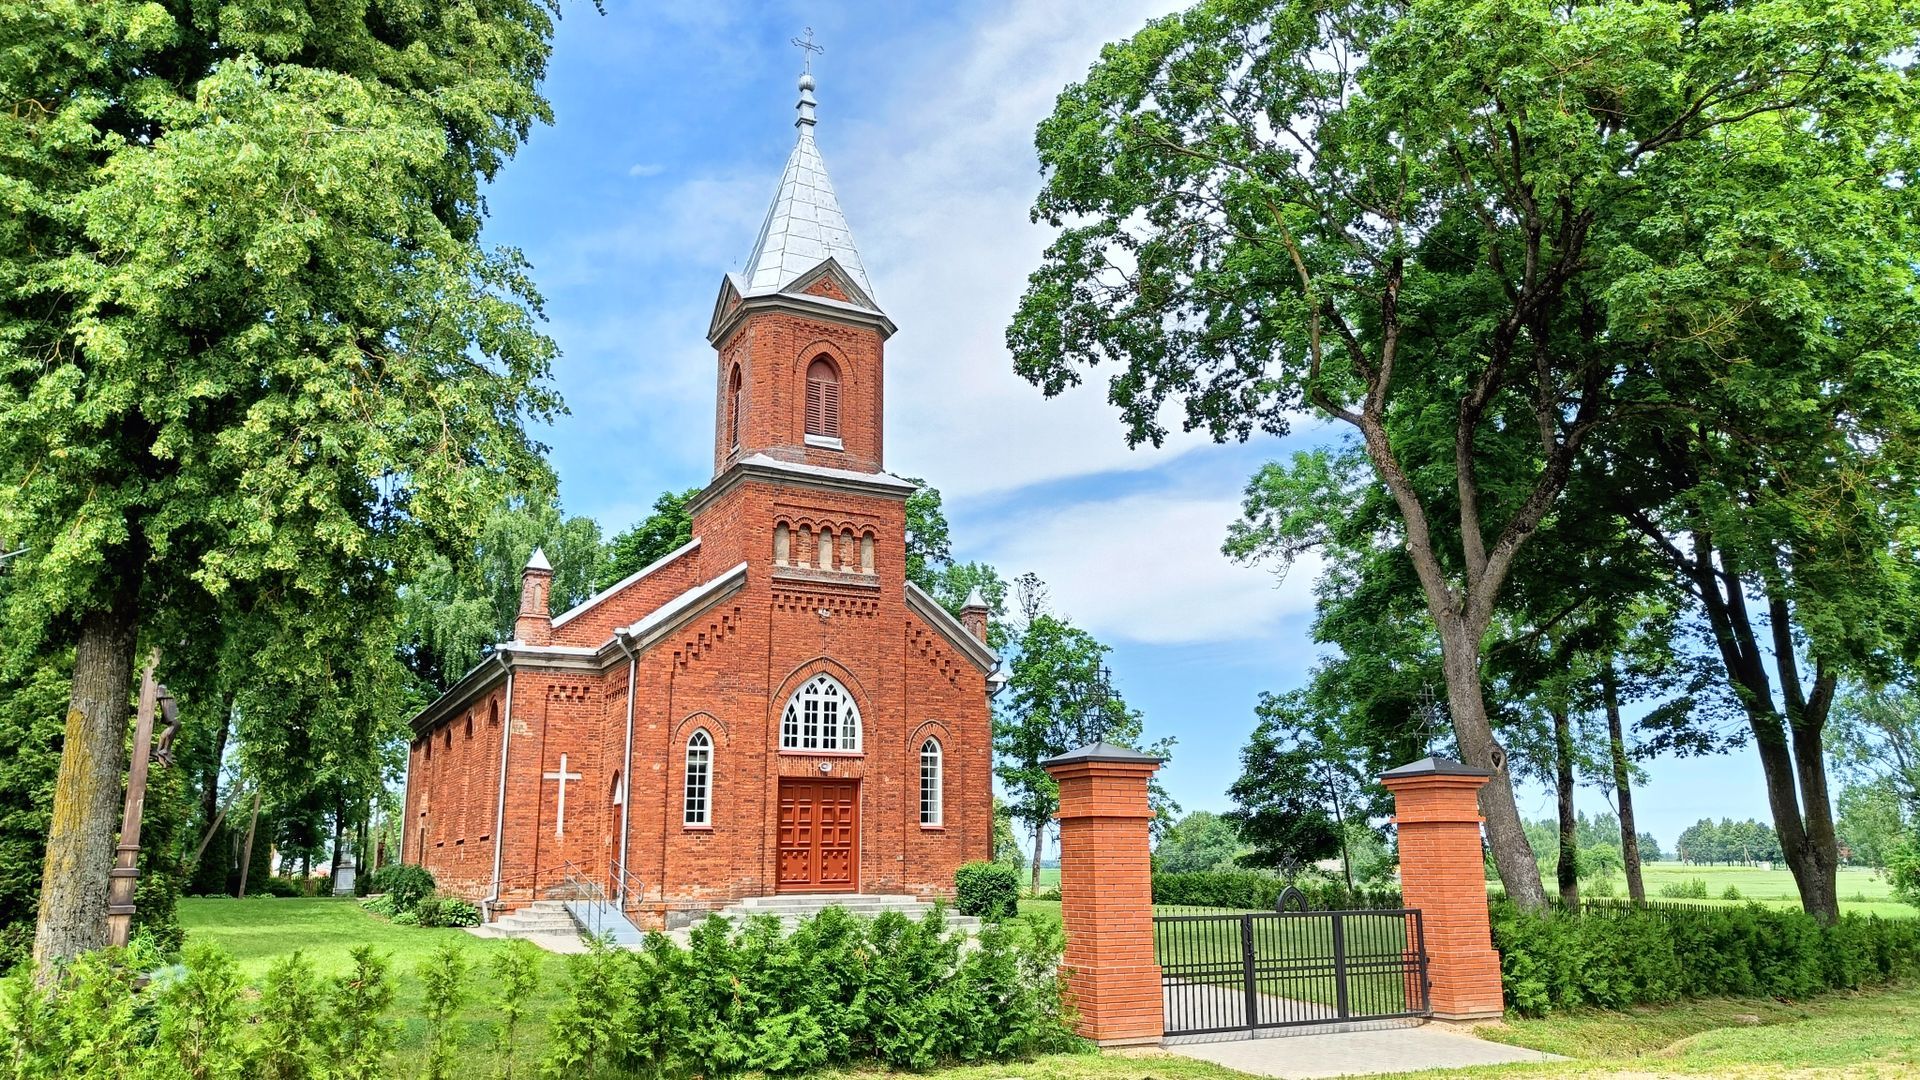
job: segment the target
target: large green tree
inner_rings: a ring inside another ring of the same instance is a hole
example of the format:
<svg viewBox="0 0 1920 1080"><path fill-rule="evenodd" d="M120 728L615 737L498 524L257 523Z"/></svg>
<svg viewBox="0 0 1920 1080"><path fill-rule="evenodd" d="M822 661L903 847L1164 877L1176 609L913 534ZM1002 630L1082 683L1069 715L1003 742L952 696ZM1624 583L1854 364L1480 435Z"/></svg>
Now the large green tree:
<svg viewBox="0 0 1920 1080"><path fill-rule="evenodd" d="M1730 204L1758 191L1753 173L1724 165L1751 131L1792 132L1854 151L1827 157L1828 191L1806 190L1806 231L1831 202L1879 199L1891 185L1863 158L1865 133L1886 126L1906 94L1894 59L1913 42L1913 6L1886 0L1782 0L1727 6L1531 0L1417 0L1413 3L1210 0L1106 48L1086 79L1067 88L1036 136L1045 182L1033 214L1059 230L1007 333L1018 371L1054 395L1103 362L1121 366L1107 387L1133 442L1160 442L1170 421L1224 439L1285 430L1303 408L1353 426L1404 527L1405 549L1440 641L1448 708L1463 758L1500 774L1481 796L1493 854L1510 897L1529 909L1545 903L1486 702L1483 645L1519 559L1605 426L1669 410L1668 387L1642 376L1649 350L1682 335L1670 321L1649 320L1643 228L1653 207L1697 197ZM1748 297L1788 289L1807 270L1804 258L1742 260ZM1737 291L1707 274L1691 283L1703 298ZM1737 232L1687 249L1740 246Z"/></svg>
<svg viewBox="0 0 1920 1080"><path fill-rule="evenodd" d="M1031 574L1021 581L1021 612L1017 631L1012 635L1006 685L993 703L993 743L997 761L994 772L1003 785L1011 816L1026 827L1033 838L1032 887L1038 890L1045 835L1058 810L1059 788L1041 762L1095 742L1129 746L1168 758L1174 740L1167 738L1142 746L1143 718L1113 687L1104 661L1110 649L1090 633L1044 607L1044 589ZM1156 781L1150 785L1158 832L1178 809Z"/></svg>
<svg viewBox="0 0 1920 1080"><path fill-rule="evenodd" d="M556 501L514 498L490 510L469 549L427 559L401 583L399 632L404 661L432 696L446 690L477 663L492 645L510 639L521 596L523 571L535 549L543 550L555 572L549 593L549 613L559 615L589 598L597 586L619 580L625 572L606 582L609 561L633 555L632 529L603 546L598 525L592 518L564 515Z"/></svg>
<svg viewBox="0 0 1920 1080"><path fill-rule="evenodd" d="M46 854L36 954L61 957L101 943L134 663L143 638L171 645L170 623L220 604L298 624L390 609L394 581L434 548L460 548L508 490L540 487L545 472L524 425L559 408L545 381L554 347L536 328L540 302L517 254L481 247L482 187L550 110L537 89L549 55L554 9L542 0L427 5L404 0L194 0L5 0L0 11L0 325L0 538L29 549L10 569L22 582L7 593L8 632L73 645L73 679Z"/></svg>
<svg viewBox="0 0 1920 1080"><path fill-rule="evenodd" d="M694 488L676 492L664 492L656 498L648 516L608 540L595 588L604 590L688 543L692 537L692 521L687 506L701 490ZM556 574L561 565L555 561Z"/></svg>

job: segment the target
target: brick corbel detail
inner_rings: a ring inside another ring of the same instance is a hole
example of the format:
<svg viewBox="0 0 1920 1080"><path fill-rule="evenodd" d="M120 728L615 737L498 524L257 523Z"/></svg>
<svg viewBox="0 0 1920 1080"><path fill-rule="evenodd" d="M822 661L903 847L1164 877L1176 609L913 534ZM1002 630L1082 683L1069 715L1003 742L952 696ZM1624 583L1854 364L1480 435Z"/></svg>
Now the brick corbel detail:
<svg viewBox="0 0 1920 1080"><path fill-rule="evenodd" d="M1422 911L1433 1016L1445 1020L1475 1020L1501 1017L1504 1008L1500 958L1492 945L1477 794L1490 777L1465 770L1382 776L1381 781L1395 796L1401 884L1404 906Z"/></svg>
<svg viewBox="0 0 1920 1080"><path fill-rule="evenodd" d="M1164 1032L1162 974L1155 957L1151 897L1148 782L1158 767L1157 761L1104 761L1096 758L1044 763L1060 788L1059 808L1062 911L1067 941L1062 970L1076 1010L1078 1033L1102 1046L1157 1043Z"/></svg>

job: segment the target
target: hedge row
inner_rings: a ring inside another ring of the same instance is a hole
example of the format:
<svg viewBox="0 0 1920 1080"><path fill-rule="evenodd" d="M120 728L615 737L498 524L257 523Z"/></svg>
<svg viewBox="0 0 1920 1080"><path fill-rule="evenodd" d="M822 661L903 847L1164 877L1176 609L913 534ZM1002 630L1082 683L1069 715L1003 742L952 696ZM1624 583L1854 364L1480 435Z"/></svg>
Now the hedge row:
<svg viewBox="0 0 1920 1080"><path fill-rule="evenodd" d="M866 920L829 907L785 935L773 917L756 918L741 930L716 917L694 927L684 950L655 935L639 952L599 949L570 959L568 999L552 1014L548 1076L638 1075L655 1078L718 1077L744 1073L791 1075L819 1068L878 1064L894 1070L923 1070L939 1064L1001 1061L1082 1046L1072 1031L1058 971L1064 940L1058 926L1031 921L987 924L973 942L946 929L943 911L915 921L891 912Z"/></svg>
<svg viewBox="0 0 1920 1080"><path fill-rule="evenodd" d="M1397 889L1357 887L1350 890L1338 879L1303 877L1290 882L1275 875L1251 871L1212 871L1181 873L1155 873L1152 879L1153 900L1155 904L1215 907L1269 911L1275 909L1282 891L1290 885L1300 889L1312 910L1391 909L1401 907L1401 896Z"/></svg>
<svg viewBox="0 0 1920 1080"><path fill-rule="evenodd" d="M1850 914L1826 928L1804 912L1751 905L1714 908L1625 907L1527 914L1502 899L1493 906L1493 940L1500 953L1507 1004L1522 1015L1536 1016L1580 1006L1615 1008L1702 997L1764 997L1798 999L1826 991L1848 989L1920 975L1920 920L1890 920Z"/></svg>

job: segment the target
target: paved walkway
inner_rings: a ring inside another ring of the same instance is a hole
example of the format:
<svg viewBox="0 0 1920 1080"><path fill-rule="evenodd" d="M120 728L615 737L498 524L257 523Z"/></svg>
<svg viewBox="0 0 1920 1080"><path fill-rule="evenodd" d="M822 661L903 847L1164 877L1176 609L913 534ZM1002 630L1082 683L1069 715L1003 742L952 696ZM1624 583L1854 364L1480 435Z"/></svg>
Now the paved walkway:
<svg viewBox="0 0 1920 1080"><path fill-rule="evenodd" d="M1227 1036L1187 1037L1171 1041L1164 1046L1168 1052L1207 1061L1255 1075L1296 1080L1502 1064L1563 1060L1554 1055L1484 1040L1441 1024L1419 1024L1400 1021L1342 1025L1326 1032L1264 1031L1251 1038L1239 1033Z"/></svg>

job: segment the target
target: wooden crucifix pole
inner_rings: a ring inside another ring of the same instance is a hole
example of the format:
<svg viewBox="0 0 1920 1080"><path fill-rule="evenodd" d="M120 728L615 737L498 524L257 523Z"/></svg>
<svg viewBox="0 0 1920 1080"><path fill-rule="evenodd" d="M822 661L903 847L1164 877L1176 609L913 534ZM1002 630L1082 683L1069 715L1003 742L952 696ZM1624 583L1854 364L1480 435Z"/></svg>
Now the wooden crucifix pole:
<svg viewBox="0 0 1920 1080"><path fill-rule="evenodd" d="M110 872L108 904L108 945L116 947L125 946L129 940L138 872L139 841L155 714L159 693L155 676L159 650L150 651L141 680L136 725L116 861Z"/></svg>

